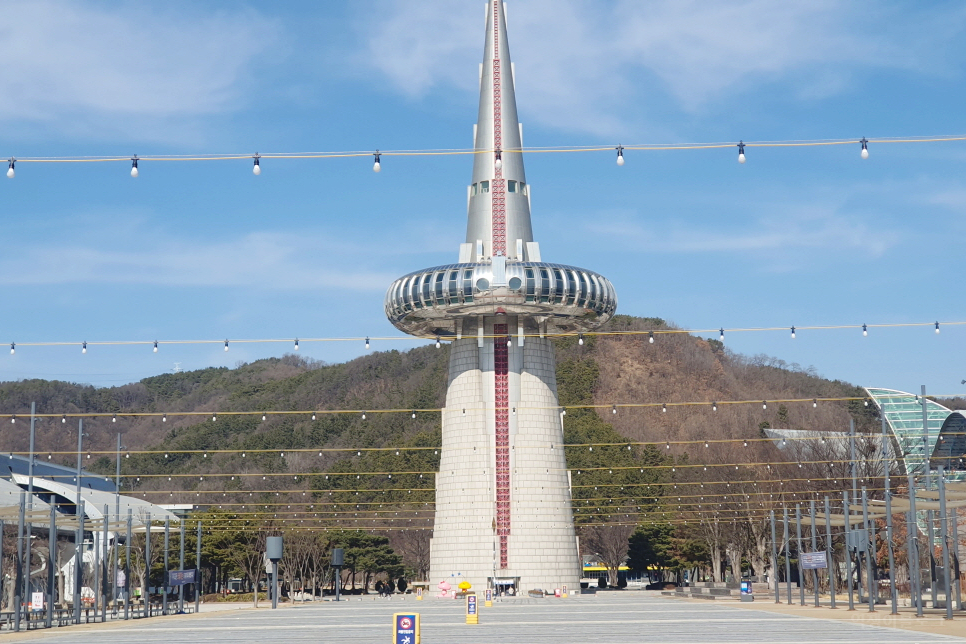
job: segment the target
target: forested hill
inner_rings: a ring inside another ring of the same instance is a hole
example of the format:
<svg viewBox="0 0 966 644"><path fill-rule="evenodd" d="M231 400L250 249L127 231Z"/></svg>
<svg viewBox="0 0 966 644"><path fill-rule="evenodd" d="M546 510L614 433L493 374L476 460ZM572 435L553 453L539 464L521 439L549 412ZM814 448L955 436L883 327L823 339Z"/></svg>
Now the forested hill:
<svg viewBox="0 0 966 644"><path fill-rule="evenodd" d="M239 460L239 454L217 454L217 450L281 450L439 444L440 414L410 410L439 409L444 401L449 352L446 344L438 349L431 345L407 351L375 352L343 364L314 363L295 356L261 360L232 369L216 368L155 376L120 387L101 388L55 381L33 380L0 383L0 414L28 415L32 400L40 413L123 412L172 414L164 423L159 416L100 418L85 420L85 445L94 453L87 465L111 473L116 433L121 432L126 450L212 450L210 456L132 456L123 463L126 473L151 469L186 472L248 471L252 468L286 471L325 471L343 458L337 453L289 454L284 457ZM860 390L846 383L827 380L777 360L733 354L716 340L706 340L684 333L658 333L650 344L647 334L621 334L627 331L670 331L661 319L617 316L603 329L614 334L587 337L581 347L573 337L557 340L557 369L561 405L597 405L598 422L582 425L584 435L575 435L568 426L568 442L604 440L659 441L759 437L761 428L846 429L850 411L863 423L871 420L845 403L770 404L763 410L761 400L861 396ZM75 425L56 418L38 422L37 452L50 454L50 461L72 464L76 441ZM27 451L27 431L0 432L0 451ZM231 416L232 411L318 411L346 409L357 413L307 415ZM707 406L676 405L675 403L722 401L715 413ZM192 418L174 414L188 411L206 413ZM658 403L656 407L623 407L643 403ZM757 404L730 404L726 401L753 401Z"/></svg>

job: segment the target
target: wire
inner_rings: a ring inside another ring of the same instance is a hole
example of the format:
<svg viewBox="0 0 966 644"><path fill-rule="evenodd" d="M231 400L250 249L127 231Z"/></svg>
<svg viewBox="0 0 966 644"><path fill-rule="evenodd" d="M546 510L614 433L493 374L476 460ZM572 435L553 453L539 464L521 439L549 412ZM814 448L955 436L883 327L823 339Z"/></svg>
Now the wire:
<svg viewBox="0 0 966 644"><path fill-rule="evenodd" d="M676 335L683 334L717 334L723 329L730 333L789 331L790 326L751 327L731 328L724 326L716 328L656 329L641 331L596 331L577 333L546 333L514 334L515 337L534 338L542 337L559 338L602 336ZM188 339L184 340L112 340L90 341L49 341L15 342L17 348L32 347L48 347L81 346L85 343L90 348L98 346L135 346L190 345L206 344L225 345L226 339ZM394 336L330 337L315 337L228 339L231 345L244 344L293 344L297 339L300 344L311 343L382 341L387 342L414 341L427 341L436 342L436 336L428 338L406 335ZM811 330L832 330L872 328L895 328L922 327L935 328L937 320L926 322L818 325L805 326L795 325L796 331ZM938 321L941 326L966 326L966 321ZM472 338L503 339L506 334L476 336ZM452 338L440 338L440 341Z"/></svg>
<svg viewBox="0 0 966 644"><path fill-rule="evenodd" d="M138 157L138 162L209 161L251 161L253 154L247 152L241 153L183 154L158 154ZM131 162L130 153L104 156L18 156L16 162L21 163L70 163ZM662 151L728 149L735 147L735 142L687 142L675 143L623 145L623 150L644 151ZM324 159L372 157L373 151L278 152L257 154L259 159ZM744 147L756 147L785 148L848 145L856 145L860 140L856 138L844 139L826 139L743 142ZM614 152L614 144L587 146L543 146L502 149L502 154L525 153L531 154L548 153L563 153ZM380 156L395 157L445 156L459 155L492 154L493 149L461 148L444 149L424 149L379 151ZM886 144L938 143L966 141L966 135L907 136L865 139L867 143Z"/></svg>

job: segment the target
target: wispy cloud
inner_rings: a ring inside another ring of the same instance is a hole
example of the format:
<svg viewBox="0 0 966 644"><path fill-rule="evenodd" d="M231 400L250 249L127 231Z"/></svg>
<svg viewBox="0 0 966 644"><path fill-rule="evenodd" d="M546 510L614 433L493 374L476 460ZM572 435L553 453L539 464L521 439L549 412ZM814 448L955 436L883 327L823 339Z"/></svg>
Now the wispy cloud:
<svg viewBox="0 0 966 644"><path fill-rule="evenodd" d="M108 223L85 227L85 233L65 239L23 244L0 260L0 284L10 285L93 284L119 284L176 287L240 287L252 289L297 290L302 289L343 289L383 291L397 275L356 261L363 251L349 239L334 238L326 231L301 230L299 234L259 231L207 241L188 235L178 237L163 233L128 218L128 223L114 230Z"/></svg>
<svg viewBox="0 0 966 644"><path fill-rule="evenodd" d="M177 11L139 2L107 5L84 2L68 3L38 0L4 2L0 7L0 86L0 122L35 124L77 134L87 128L100 132L139 127L143 136L145 123L231 111L244 90L253 61L266 48L277 45L279 24L249 9L225 13L182 4Z"/></svg>
<svg viewBox="0 0 966 644"><path fill-rule="evenodd" d="M644 114L658 94L665 94L682 109L695 112L739 87L786 82L791 94L804 99L839 93L858 70L873 68L910 69L932 74L944 73L963 61L943 59L942 51L962 34L966 13L960 6L904 8L884 4L871 11L867 5L831 0L804 2L741 1L724 3L681 0L587 2L583 0L536 0L511 4L508 12L512 54L521 77L520 98L525 117L558 127L603 134L623 126L629 106ZM368 45L366 65L379 71L403 94L420 97L435 87L455 87L476 92L476 64L481 54L483 14L474 3L442 2L404 5L387 0L363 19Z"/></svg>

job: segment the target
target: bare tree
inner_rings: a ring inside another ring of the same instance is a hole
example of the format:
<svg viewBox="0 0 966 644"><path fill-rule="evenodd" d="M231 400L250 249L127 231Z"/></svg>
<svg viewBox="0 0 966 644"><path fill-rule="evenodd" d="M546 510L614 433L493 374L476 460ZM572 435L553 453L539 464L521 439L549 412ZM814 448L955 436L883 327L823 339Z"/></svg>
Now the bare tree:
<svg viewBox="0 0 966 644"><path fill-rule="evenodd" d="M259 530L241 530L234 537L235 545L230 554L233 561L245 574L253 589L253 607L258 608L258 581L264 573L264 554L266 542L266 533Z"/></svg>
<svg viewBox="0 0 966 644"><path fill-rule="evenodd" d="M629 539L634 530L635 526L629 525L611 524L613 525L603 525L587 526L582 529L581 545L587 550L598 556L608 572L608 585L617 587L619 567L626 561L629 544Z"/></svg>

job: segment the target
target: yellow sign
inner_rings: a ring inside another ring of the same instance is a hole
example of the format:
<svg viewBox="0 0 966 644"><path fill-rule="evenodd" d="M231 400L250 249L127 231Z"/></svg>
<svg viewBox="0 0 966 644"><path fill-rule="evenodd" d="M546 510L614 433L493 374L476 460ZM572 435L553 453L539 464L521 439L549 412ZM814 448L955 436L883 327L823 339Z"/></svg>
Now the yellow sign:
<svg viewBox="0 0 966 644"><path fill-rule="evenodd" d="M423 590L421 587L417 587L416 590L416 595L415 599L418 600L423 600Z"/></svg>
<svg viewBox="0 0 966 644"><path fill-rule="evenodd" d="M475 594L468 594L466 597L466 624L478 624L478 611L477 598Z"/></svg>

